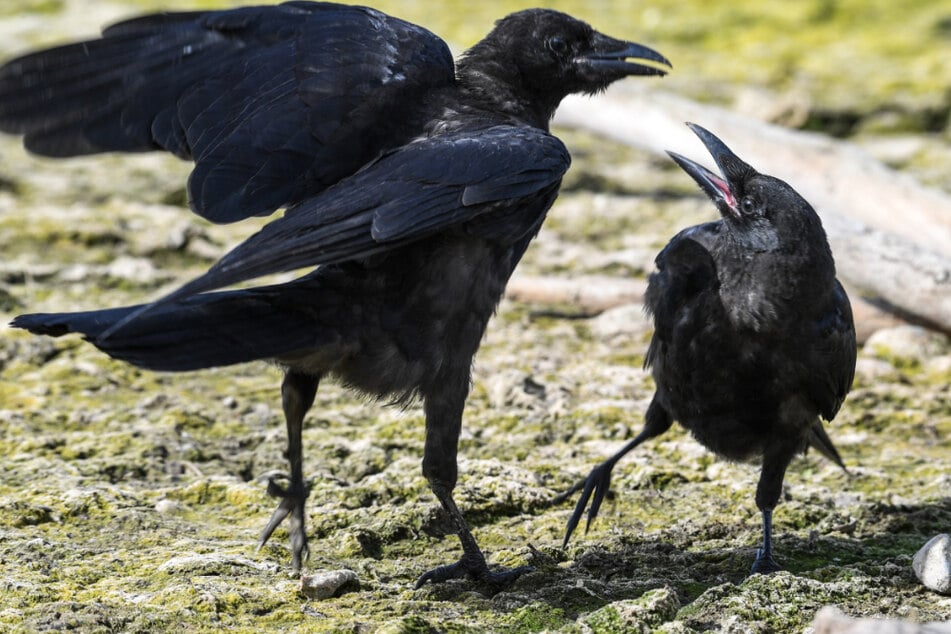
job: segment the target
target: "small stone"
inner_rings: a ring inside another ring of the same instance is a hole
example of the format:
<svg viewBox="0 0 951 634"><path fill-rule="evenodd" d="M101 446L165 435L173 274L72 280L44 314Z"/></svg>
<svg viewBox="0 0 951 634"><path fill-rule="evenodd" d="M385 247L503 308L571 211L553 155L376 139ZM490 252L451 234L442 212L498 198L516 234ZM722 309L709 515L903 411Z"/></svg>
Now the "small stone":
<svg viewBox="0 0 951 634"><path fill-rule="evenodd" d="M177 511L183 508L181 504L175 501L167 499L157 501L154 508L158 514L165 514Z"/></svg>
<svg viewBox="0 0 951 634"><path fill-rule="evenodd" d="M351 570L341 569L343 570L327 571L312 575L302 575L300 581L300 592L309 599L321 600L332 597L345 585L358 582L357 574Z"/></svg>
<svg viewBox="0 0 951 634"><path fill-rule="evenodd" d="M951 534L939 534L927 542L916 554L913 560L913 569L916 575L923 585L929 589L942 594L951 594Z"/></svg>

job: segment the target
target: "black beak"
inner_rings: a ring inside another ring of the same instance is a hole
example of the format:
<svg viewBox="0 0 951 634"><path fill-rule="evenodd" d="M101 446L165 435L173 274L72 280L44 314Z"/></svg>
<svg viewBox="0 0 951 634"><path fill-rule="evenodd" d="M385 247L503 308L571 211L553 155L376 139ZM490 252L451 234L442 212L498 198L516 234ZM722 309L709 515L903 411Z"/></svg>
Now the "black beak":
<svg viewBox="0 0 951 634"><path fill-rule="evenodd" d="M640 44L615 39L596 32L594 39L592 50L584 54L581 59L600 71L607 71L618 76L638 75L662 76L668 74L666 69L634 62L627 60L631 59L654 62L670 69L672 65L664 56L652 49Z"/></svg>
<svg viewBox="0 0 951 634"><path fill-rule="evenodd" d="M729 149L719 138L700 126L688 122L686 125L698 136L712 156L722 175L716 174L703 166L679 154L668 151L672 159L689 175L696 181L701 188L715 203L722 214L728 213L738 218L740 215L731 182L738 182L754 172L753 168L744 162Z"/></svg>

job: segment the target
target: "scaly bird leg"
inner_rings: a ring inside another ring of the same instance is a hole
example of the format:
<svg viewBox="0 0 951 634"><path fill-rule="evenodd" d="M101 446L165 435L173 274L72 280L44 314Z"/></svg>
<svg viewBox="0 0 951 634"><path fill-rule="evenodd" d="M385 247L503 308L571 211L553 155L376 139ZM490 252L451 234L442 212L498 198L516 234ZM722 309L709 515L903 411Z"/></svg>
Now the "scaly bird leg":
<svg viewBox="0 0 951 634"><path fill-rule="evenodd" d="M783 569L773 558L772 539L772 512L777 505L781 496L785 472L793 456L792 452L785 451L778 454L764 456L762 469L756 492L756 504L762 514L762 526L763 536L762 547L758 549L756 558L750 572L769 574Z"/></svg>
<svg viewBox="0 0 951 634"><path fill-rule="evenodd" d="M423 463L423 473L429 483L431 489L450 518L463 548L463 555L457 562L435 568L423 574L417 581L417 589L428 582L438 583L457 578L468 577L498 587L506 585L533 569L527 566L496 572L490 571L485 558L452 496L458 475L457 460L458 442L465 400L468 390L469 377L467 372L458 372L454 379L444 381L438 394L427 396L425 400L426 434Z"/></svg>
<svg viewBox="0 0 951 634"><path fill-rule="evenodd" d="M268 495L279 498L280 502L261 534L259 542L259 549L266 543L276 528L284 519L289 517L288 531L290 538L292 557L292 567L295 573L300 571L303 562L309 554L305 525L305 503L310 491L303 478L302 436L303 418L313 403L320 378L290 370L285 375L282 385L282 402L288 434L288 445L286 454L290 467L289 483L286 488L278 485L274 478L268 479Z"/></svg>
<svg viewBox="0 0 951 634"><path fill-rule="evenodd" d="M673 423L669 413L658 403L656 393L645 415L645 425L642 431L619 451L611 457L594 468L585 480L555 498L556 503L563 501L580 489L584 490L567 525L563 548L567 546L571 536L576 528L590 499L591 505L587 515L586 532L597 515L601 505L610 488L611 473L616 463L624 456L643 442L667 431Z"/></svg>

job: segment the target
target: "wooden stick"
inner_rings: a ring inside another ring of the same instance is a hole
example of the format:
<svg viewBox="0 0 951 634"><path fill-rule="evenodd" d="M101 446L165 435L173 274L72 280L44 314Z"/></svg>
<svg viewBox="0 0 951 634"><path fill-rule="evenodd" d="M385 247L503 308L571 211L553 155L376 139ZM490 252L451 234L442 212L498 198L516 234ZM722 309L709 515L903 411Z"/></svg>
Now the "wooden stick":
<svg viewBox="0 0 951 634"><path fill-rule="evenodd" d="M533 276L516 273L509 282L506 291L506 298L512 301L549 306L570 306L578 315L593 316L617 306L642 303L647 281L640 279L627 279L602 276L555 277L549 276ZM850 289L849 293L853 309L858 341L862 344L876 330L907 323L898 316L861 298L855 291Z"/></svg>

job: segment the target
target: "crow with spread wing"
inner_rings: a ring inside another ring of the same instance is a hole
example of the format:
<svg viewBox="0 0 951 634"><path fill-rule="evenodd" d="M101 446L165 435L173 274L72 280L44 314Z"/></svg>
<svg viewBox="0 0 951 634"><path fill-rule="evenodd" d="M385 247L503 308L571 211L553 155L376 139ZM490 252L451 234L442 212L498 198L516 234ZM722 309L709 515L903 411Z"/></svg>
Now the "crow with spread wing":
<svg viewBox="0 0 951 634"><path fill-rule="evenodd" d="M491 572L452 495L457 479L457 447L474 354L509 278L554 201L570 159L564 145L547 130L558 103L570 93L594 93L629 75L663 75L668 62L651 48L605 36L584 23L557 11L536 9L510 14L454 65L446 45L430 32L368 8L294 1L279 6L151 15L109 27L99 39L30 54L0 67L0 130L24 135L27 148L44 155L65 156L96 152L166 150L196 163L187 186L192 209L212 221L227 222L285 207L287 212L225 256L205 274L152 305L83 312L18 316L12 325L50 336L79 333L110 356L153 370L186 371L268 358L286 370L282 389L290 469L287 485L270 482L268 491L281 501L260 537L263 544L287 517L294 569L299 569L307 551L301 431L320 380L332 376L363 393L400 402L421 398L426 420L423 473L462 541L462 559L423 574L418 584L468 576L493 584L505 583L525 570ZM245 280L302 267L318 267L292 282L243 290L217 290Z"/></svg>

